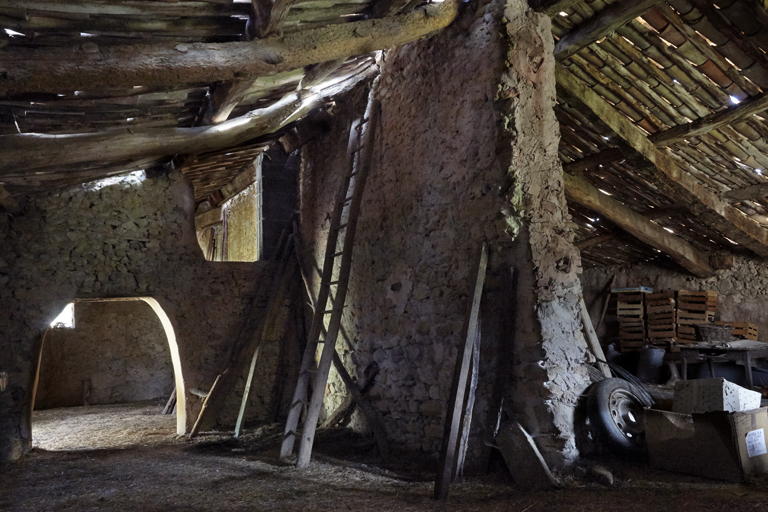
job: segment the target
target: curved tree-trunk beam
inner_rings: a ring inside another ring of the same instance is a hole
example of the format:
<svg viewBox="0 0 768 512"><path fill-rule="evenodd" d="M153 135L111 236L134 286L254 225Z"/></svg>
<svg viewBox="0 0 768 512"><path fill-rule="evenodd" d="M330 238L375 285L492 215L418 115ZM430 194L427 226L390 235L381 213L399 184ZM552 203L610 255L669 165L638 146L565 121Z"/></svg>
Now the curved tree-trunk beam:
<svg viewBox="0 0 768 512"><path fill-rule="evenodd" d="M369 70L318 92L301 91L288 94L275 104L213 126L186 128L138 128L114 130L98 133L50 135L42 134L19 134L0 136L0 145L3 149L3 157L0 161L0 177L33 176L42 169L60 167L68 164L106 162L167 155L207 152L236 145L275 131L284 126L304 116L333 96L343 93L377 69L375 65Z"/></svg>
<svg viewBox="0 0 768 512"><path fill-rule="evenodd" d="M0 97L26 92L66 93L71 91L124 86L167 86L183 84L208 83L270 75L314 64L402 45L433 33L449 25L456 17L459 7L458 0L448 0L441 4L432 4L403 15L335 25L247 42L131 45L95 48L91 45L75 49L37 49L33 52L18 52L0 57Z"/></svg>

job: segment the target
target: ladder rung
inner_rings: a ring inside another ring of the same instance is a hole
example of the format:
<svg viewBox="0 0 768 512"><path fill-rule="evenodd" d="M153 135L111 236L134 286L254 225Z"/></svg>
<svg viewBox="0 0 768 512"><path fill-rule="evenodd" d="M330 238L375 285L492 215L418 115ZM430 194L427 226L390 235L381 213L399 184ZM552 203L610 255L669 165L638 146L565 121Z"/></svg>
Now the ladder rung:
<svg viewBox="0 0 768 512"><path fill-rule="evenodd" d="M344 252L342 251L340 252L338 252L334 254L334 258L344 254Z"/></svg>
<svg viewBox="0 0 768 512"><path fill-rule="evenodd" d="M338 203L342 205L350 202L353 198L353 196L348 196L350 197L346 197L342 202Z"/></svg>
<svg viewBox="0 0 768 512"><path fill-rule="evenodd" d="M345 224L341 224L335 228L338 231L347 227L347 223L343 223Z"/></svg>
<svg viewBox="0 0 768 512"><path fill-rule="evenodd" d="M332 281L327 284L330 286L339 284L340 281L336 280L338 281Z"/></svg>
<svg viewBox="0 0 768 512"><path fill-rule="evenodd" d="M303 400L299 399L291 404L291 408L292 408L298 405L305 405L307 404L306 400Z"/></svg>
<svg viewBox="0 0 768 512"><path fill-rule="evenodd" d="M292 431L285 433L284 434L283 439L285 439L291 436L300 437L302 433L302 431L298 430L292 430Z"/></svg>
<svg viewBox="0 0 768 512"><path fill-rule="evenodd" d="M324 314L328 314L332 313L336 311L335 309L330 309L325 311L324 310Z"/></svg>

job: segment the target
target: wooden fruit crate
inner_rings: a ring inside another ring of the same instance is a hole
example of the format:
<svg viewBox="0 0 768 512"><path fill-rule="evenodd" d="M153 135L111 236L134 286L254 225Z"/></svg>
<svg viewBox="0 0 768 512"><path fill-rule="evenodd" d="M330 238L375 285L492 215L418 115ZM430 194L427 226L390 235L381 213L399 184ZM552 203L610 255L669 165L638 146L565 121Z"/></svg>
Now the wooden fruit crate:
<svg viewBox="0 0 768 512"><path fill-rule="evenodd" d="M731 325L733 328L733 335L741 337L745 339L758 340L758 327L754 324L746 322L726 322L715 322L715 324L720 325Z"/></svg>
<svg viewBox="0 0 768 512"><path fill-rule="evenodd" d="M620 340L619 347L621 352L637 352L641 350L646 342L642 341Z"/></svg>
<svg viewBox="0 0 768 512"><path fill-rule="evenodd" d="M662 301L655 301L652 303L646 303L646 313L650 315L674 313L676 309L674 301L665 303Z"/></svg>
<svg viewBox="0 0 768 512"><path fill-rule="evenodd" d="M647 321L648 325L654 325L675 324L677 319L677 315L675 311L670 313L648 315Z"/></svg>
<svg viewBox="0 0 768 512"><path fill-rule="evenodd" d="M643 341L645 338L645 323L641 320L636 320L634 321L626 322L624 321L620 322L619 335L619 340L634 340Z"/></svg>
<svg viewBox="0 0 768 512"><path fill-rule="evenodd" d="M717 292L709 290L706 291L696 292L684 290L679 290L677 293L677 305L678 309L695 312L716 311L717 307Z"/></svg>
<svg viewBox="0 0 768 512"><path fill-rule="evenodd" d="M677 324L695 324L707 322L714 322L715 312L713 311L707 311L701 312L678 309L677 314Z"/></svg>
<svg viewBox="0 0 768 512"><path fill-rule="evenodd" d="M670 291L666 292L645 294L646 302L651 302L655 301L671 299L674 301L675 295L675 291Z"/></svg>
<svg viewBox="0 0 768 512"><path fill-rule="evenodd" d="M697 341L697 335L696 330L693 324L680 324L677 326L678 338L683 340L693 342Z"/></svg>
<svg viewBox="0 0 768 512"><path fill-rule="evenodd" d="M638 293L620 293L617 298L617 315L620 320L625 317L642 318L644 311L644 294Z"/></svg>
<svg viewBox="0 0 768 512"><path fill-rule="evenodd" d="M647 329L647 336L649 339L668 338L676 338L677 336L676 327L674 323L670 325L654 326L649 325Z"/></svg>

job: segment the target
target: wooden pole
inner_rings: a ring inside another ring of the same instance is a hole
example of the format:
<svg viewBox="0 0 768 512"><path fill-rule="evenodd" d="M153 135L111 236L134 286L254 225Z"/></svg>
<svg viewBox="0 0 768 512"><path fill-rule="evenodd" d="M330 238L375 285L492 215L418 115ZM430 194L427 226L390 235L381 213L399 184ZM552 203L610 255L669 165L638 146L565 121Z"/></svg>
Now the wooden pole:
<svg viewBox="0 0 768 512"><path fill-rule="evenodd" d="M462 342L456 363L454 376L445 424L437 476L435 484L434 497L439 500L445 500L448 495L450 482L453 476L455 458L462 414L465 408L465 400L473 347L477 334L479 311L487 264L487 249L484 242L475 269L476 280L474 285L473 298L464 323Z"/></svg>
<svg viewBox="0 0 768 512"><path fill-rule="evenodd" d="M478 380L480 349L481 332L480 323L478 322L477 334L473 343L471 362L471 371L468 388L468 393L461 423L460 434L458 442L458 448L455 465L453 483L462 483L464 478L463 473L465 459L469 444L469 437L471 429L471 423L475 399Z"/></svg>
<svg viewBox="0 0 768 512"><path fill-rule="evenodd" d="M606 315L608 307L610 302L611 294L611 289L613 284L615 280L615 275L612 275L607 285L606 290L606 297L605 297L600 317L596 326L595 327L595 333L599 329Z"/></svg>
<svg viewBox="0 0 768 512"><path fill-rule="evenodd" d="M605 355L597 337L596 333L592 324L591 319L582 295L579 300L580 306L580 315L587 342L589 347L597 359L605 361ZM598 366L602 372L608 379L612 376L609 368L606 363L598 363Z"/></svg>

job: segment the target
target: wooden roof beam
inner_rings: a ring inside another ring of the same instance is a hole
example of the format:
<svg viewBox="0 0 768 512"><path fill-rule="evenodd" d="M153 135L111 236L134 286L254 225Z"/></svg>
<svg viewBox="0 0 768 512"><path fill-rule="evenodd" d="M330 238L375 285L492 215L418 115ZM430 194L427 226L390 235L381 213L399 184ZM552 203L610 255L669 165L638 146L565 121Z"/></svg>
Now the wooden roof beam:
<svg viewBox="0 0 768 512"><path fill-rule="evenodd" d="M702 278L712 276L715 271L709 264L709 259L707 255L699 251L682 238L668 232L618 201L600 192L585 180L565 173L564 178L565 192L567 200L581 205L603 216L628 233L645 243L669 255L672 259L695 275Z"/></svg>
<svg viewBox="0 0 768 512"><path fill-rule="evenodd" d="M201 231L212 226L218 225L222 223L222 209L220 206L199 214L195 214L195 225L196 231Z"/></svg>
<svg viewBox="0 0 768 512"><path fill-rule="evenodd" d="M131 85L146 86L177 86L183 84L209 83L271 75L311 65L398 46L434 33L448 26L457 17L460 1L447 0L442 3L429 5L401 15L340 24L247 42L173 44L167 43L78 48L41 48L6 56L0 64L0 97L29 92L45 92L56 93Z"/></svg>
<svg viewBox="0 0 768 512"><path fill-rule="evenodd" d="M560 64L556 65L556 79L558 84L598 117L634 150L654 165L659 185L684 205L704 223L714 230L726 234L731 239L763 257L768 257L768 231L736 209L732 207L686 172L667 154L657 149L644 132L589 87Z"/></svg>
<svg viewBox="0 0 768 512"><path fill-rule="evenodd" d="M649 139L658 147L664 147L694 137L706 134L715 129L736 123L755 114L765 111L768 107L768 92L764 92L758 95L745 100L739 104L703 117L688 123L676 126L652 135Z"/></svg>
<svg viewBox="0 0 768 512"><path fill-rule="evenodd" d="M560 39L555 46L554 54L557 61L562 61L570 57L583 48L605 37L630 21L648 11L661 2L661 0L619 0Z"/></svg>
<svg viewBox="0 0 768 512"><path fill-rule="evenodd" d="M240 117L212 126L186 128L170 127L121 129L98 133L68 134L53 135L28 133L24 134L0 135L0 145L3 149L3 157L0 161L0 177L11 176L35 176L40 169L55 168L70 164L108 162L179 154L202 153L233 146L272 133L307 114L334 96L346 92L376 69L372 66L367 71L315 92L301 91L292 93L266 108L252 111Z"/></svg>

